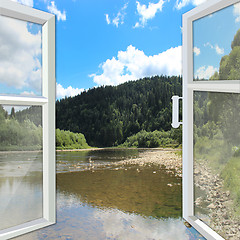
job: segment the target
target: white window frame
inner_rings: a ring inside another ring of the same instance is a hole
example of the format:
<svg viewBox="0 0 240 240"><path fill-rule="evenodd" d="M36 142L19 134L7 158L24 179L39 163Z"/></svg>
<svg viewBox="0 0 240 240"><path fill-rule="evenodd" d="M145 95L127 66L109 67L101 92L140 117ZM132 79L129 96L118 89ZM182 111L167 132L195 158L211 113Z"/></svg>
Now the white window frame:
<svg viewBox="0 0 240 240"><path fill-rule="evenodd" d="M223 238L202 221L194 215L194 200L193 155L193 92L195 91L231 93L240 93L240 80L230 80L208 81L193 81L193 21L197 20L201 18L239 2L239 0L210 0L205 3L184 14L182 19L183 27L183 218L187 221L206 238L210 240L223 240Z"/></svg>
<svg viewBox="0 0 240 240"><path fill-rule="evenodd" d="M55 93L56 89L55 72L55 15L34 9L9 0L0 0L0 15L9 17L42 25L42 96L38 97L8 96L4 95L0 95L0 105L37 105L42 106L43 144L43 216L42 218L25 223L9 228L0 231L0 239L9 239L29 232L41 228L51 225L56 223L56 182L55 159Z"/></svg>

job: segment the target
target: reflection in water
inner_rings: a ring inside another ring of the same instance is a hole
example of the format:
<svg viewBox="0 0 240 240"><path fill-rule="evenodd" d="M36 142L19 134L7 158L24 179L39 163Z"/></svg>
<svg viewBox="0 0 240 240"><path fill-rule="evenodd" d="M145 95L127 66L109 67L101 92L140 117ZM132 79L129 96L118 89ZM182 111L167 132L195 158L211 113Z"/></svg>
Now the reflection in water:
<svg viewBox="0 0 240 240"><path fill-rule="evenodd" d="M240 46L239 42L240 34L240 27L239 14L235 14L239 11L240 4L236 3L213 13L193 21L193 69L194 81L203 80L240 80L240 74L239 61L240 59Z"/></svg>
<svg viewBox="0 0 240 240"><path fill-rule="evenodd" d="M236 240L240 239L240 204L239 200L240 192L239 172L240 168L240 134L239 130L240 126L240 95L233 93L197 92L194 92L194 199L195 215L208 225L220 235L224 238L230 240Z"/></svg>
<svg viewBox="0 0 240 240"><path fill-rule="evenodd" d="M41 240L46 239L50 240L61 239L88 240L104 240L108 239L115 240L194 240L198 239L199 240L204 239L195 231L189 232L185 227L181 219L179 218L173 218L157 219L149 217L144 217L132 213L128 213L115 209L94 207L90 205L82 204L76 196L69 194L65 194L61 192L58 192L57 224L26 235L21 237L18 237L17 240L33 240L37 239Z"/></svg>
<svg viewBox="0 0 240 240"><path fill-rule="evenodd" d="M103 228L106 235L106 237L113 239L173 239L171 240L180 239L188 239L187 232L186 234L185 228L180 219L175 219L169 218L164 220L160 220L149 218L144 218L134 214L130 214L122 212L118 210L108 210L103 213L95 210L94 216L100 220L103 224ZM178 233L178 236L176 236L176 228Z"/></svg>
<svg viewBox="0 0 240 240"><path fill-rule="evenodd" d="M18 225L29 221L37 219L42 217L42 154L38 152L34 152L28 153L20 152L16 153L10 152L12 153L0 153L0 217L0 230L6 229L6 228Z"/></svg>
<svg viewBox="0 0 240 240"><path fill-rule="evenodd" d="M104 149L98 156L98 152L93 151L74 153L57 153L58 171L62 173L57 174L57 224L17 238L19 240L27 240L44 239L53 240L57 239L96 240L114 239L131 240L156 240L190 240L203 239L198 233L187 231L181 219L181 179L163 169L158 166L141 167L134 165L129 165L122 168L113 164L109 167L110 159L105 160L104 155L108 155L109 151ZM136 156L136 153L124 152L119 151L116 155L112 155L114 161ZM89 158L93 159L104 167L88 170ZM71 166L76 165L74 170ZM75 168L80 169L77 173Z"/></svg>
<svg viewBox="0 0 240 240"><path fill-rule="evenodd" d="M132 239L153 239L184 240L189 238L181 219L177 218L156 219L142 216L136 214L124 212L117 209L107 208L100 208L81 205L79 207L79 200L73 195L65 195L61 193L58 195L59 203L59 211L61 215L71 209L75 211L72 211L71 219L67 220L69 226L73 225L81 227L81 235L79 230L70 234L74 239L125 239L123 240ZM83 219L79 219L79 215L86 217ZM88 237L83 233L91 234ZM54 235L50 235L52 240ZM176 237L176 229L178 233Z"/></svg>

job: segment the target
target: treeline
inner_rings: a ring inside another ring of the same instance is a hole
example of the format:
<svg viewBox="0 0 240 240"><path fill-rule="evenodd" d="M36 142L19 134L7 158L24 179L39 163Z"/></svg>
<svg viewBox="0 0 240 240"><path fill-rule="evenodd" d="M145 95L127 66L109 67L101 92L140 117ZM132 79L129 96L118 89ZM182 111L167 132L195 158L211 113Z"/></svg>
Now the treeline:
<svg viewBox="0 0 240 240"><path fill-rule="evenodd" d="M27 119L34 123L37 126L42 126L42 107L40 106L32 106L22 110L15 113L15 117L19 122L23 122Z"/></svg>
<svg viewBox="0 0 240 240"><path fill-rule="evenodd" d="M42 108L38 106L32 106L23 110L16 112L15 111L14 107L12 107L10 115L0 104L0 151L27 150L42 150ZM89 147L83 134L79 133L75 133L58 129L56 129L56 149L78 149L89 148Z"/></svg>
<svg viewBox="0 0 240 240"><path fill-rule="evenodd" d="M169 131L171 128L171 97L174 95L182 95L182 81L181 77L154 76L154 77L141 79L136 81L132 81L116 86L104 86L91 89L80 94L80 95L59 100L56 103L56 124L59 129L82 133L84 134L89 145L101 147L108 147L120 145L125 142L127 138L143 130L148 132L152 132L156 130L161 131Z"/></svg>

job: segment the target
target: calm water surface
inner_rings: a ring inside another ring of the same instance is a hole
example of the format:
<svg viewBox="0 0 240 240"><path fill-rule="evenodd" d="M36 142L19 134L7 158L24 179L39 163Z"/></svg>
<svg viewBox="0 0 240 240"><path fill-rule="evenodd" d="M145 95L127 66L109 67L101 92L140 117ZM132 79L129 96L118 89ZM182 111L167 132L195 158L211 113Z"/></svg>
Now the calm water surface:
<svg viewBox="0 0 240 240"><path fill-rule="evenodd" d="M57 181L57 224L41 230L16 238L20 240L37 239L115 239L131 240L138 239L163 239L171 240L204 239L193 229L187 229L184 225L181 219L181 178L177 177L172 173L167 171L163 167L151 165L147 167L142 167L137 165L119 166L112 163L129 158L136 158L139 154L138 150L102 150L100 151L66 152L57 152L57 164L58 168Z"/></svg>
<svg viewBox="0 0 240 240"><path fill-rule="evenodd" d="M43 208L42 181L42 152L20 152L16 153L10 152L0 152L0 230L15 226L20 224L26 222L40 218L44 215L42 210Z"/></svg>

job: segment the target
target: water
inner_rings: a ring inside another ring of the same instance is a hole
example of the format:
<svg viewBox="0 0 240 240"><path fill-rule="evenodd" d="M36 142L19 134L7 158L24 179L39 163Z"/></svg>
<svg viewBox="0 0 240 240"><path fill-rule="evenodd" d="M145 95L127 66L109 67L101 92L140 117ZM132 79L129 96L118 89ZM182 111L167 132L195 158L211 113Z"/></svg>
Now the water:
<svg viewBox="0 0 240 240"><path fill-rule="evenodd" d="M43 216L43 206L42 202L43 197L42 192L42 153L38 152L12 153L14 152L0 152L0 230L1 230L18 225L24 222L26 222L40 218Z"/></svg>
<svg viewBox="0 0 240 240"><path fill-rule="evenodd" d="M181 218L181 178L176 176L173 172L169 172L163 167L151 165L146 166L132 165L125 165L123 166L114 164L121 160L128 158L136 158L139 154L139 150L102 150L100 151L66 152L57 152L57 164L58 168L57 181L57 224L17 238L18 240L39 239L108 239L140 239L162 239L172 240L203 239L193 228L189 230L184 225Z"/></svg>

